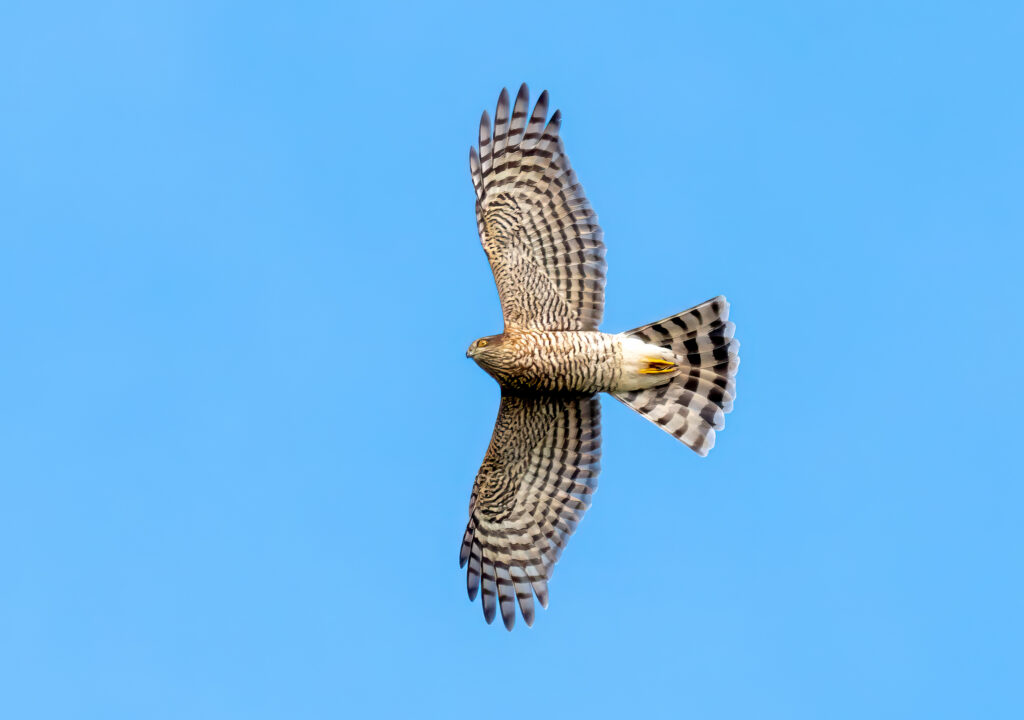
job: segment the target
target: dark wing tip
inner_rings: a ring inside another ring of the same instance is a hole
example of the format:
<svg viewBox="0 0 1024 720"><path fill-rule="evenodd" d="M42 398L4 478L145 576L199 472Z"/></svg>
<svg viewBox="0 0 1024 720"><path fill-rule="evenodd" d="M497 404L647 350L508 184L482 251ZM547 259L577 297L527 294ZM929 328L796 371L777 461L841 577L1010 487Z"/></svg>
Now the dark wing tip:
<svg viewBox="0 0 1024 720"><path fill-rule="evenodd" d="M536 596L542 608L547 609L549 599L547 585L546 581L542 581L533 583L533 588Z"/></svg>

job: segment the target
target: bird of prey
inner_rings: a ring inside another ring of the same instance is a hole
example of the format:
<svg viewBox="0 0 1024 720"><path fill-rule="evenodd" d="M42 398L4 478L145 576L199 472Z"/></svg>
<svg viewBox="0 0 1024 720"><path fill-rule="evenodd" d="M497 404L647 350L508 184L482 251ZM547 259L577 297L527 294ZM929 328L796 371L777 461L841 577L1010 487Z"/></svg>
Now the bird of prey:
<svg viewBox="0 0 1024 720"><path fill-rule="evenodd" d="M607 392L703 456L714 446L716 432L733 405L738 346L726 299L721 295L676 315L617 334L601 333L606 265L602 230L568 159L559 133L561 116L557 110L546 123L549 95L544 91L529 115L529 90L523 84L511 109L507 89L500 93L493 126L485 110L479 126L479 150L470 148L470 164L479 234L495 278L504 320L504 333L475 340L466 353L501 386L501 400L493 434L471 492L468 523L461 546L460 566L467 566L467 589L472 601L480 591L485 619L491 624L499 607L507 630L515 626L516 600L527 626L534 621L534 596L546 608L552 569L587 508L596 489L600 454L600 392Z"/></svg>

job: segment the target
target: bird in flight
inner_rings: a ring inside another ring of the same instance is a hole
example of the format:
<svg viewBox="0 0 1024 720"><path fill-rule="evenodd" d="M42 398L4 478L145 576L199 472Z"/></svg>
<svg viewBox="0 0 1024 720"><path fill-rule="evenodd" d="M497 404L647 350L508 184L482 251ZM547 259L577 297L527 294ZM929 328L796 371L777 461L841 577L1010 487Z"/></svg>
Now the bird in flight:
<svg viewBox="0 0 1024 720"><path fill-rule="evenodd" d="M472 601L480 592L485 620L491 624L499 607L506 629L514 628L517 602L527 626L534 621L534 597L547 608L549 579L560 554L589 506L598 481L600 450L600 392L607 392L705 457L733 404L739 347L725 297L718 296L681 313L616 335L598 331L603 312L606 262L602 230L567 157L559 132L561 116L557 110L546 123L549 96L545 90L529 114L529 91L523 83L510 112L509 92L501 90L493 126L486 110L480 119L479 148L470 148L470 164L479 234L497 285L504 322L504 333L475 340L466 353L501 385L501 400L493 434L471 493L468 523L461 546L460 566L467 566L467 591Z"/></svg>

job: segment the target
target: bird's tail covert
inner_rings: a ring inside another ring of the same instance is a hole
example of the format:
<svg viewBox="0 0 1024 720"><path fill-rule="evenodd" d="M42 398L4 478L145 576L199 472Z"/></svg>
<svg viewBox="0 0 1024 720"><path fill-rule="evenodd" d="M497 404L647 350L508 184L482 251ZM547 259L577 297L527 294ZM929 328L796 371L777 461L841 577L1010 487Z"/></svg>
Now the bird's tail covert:
<svg viewBox="0 0 1024 720"><path fill-rule="evenodd" d="M724 414L731 411L736 392L735 377L739 363L739 343L734 337L735 325L728 321L729 305L724 296L718 296L679 314L627 331L624 335L637 338L649 344L669 349L677 356L680 371L667 383L653 388L612 393L616 398L681 441L702 456L706 456L715 443L715 431L724 428Z"/></svg>

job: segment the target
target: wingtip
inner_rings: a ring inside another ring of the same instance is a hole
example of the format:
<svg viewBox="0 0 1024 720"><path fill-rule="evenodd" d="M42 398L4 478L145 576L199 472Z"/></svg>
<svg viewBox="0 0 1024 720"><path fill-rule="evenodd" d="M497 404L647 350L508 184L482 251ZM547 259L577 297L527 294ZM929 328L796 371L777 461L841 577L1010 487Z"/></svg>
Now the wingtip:
<svg viewBox="0 0 1024 720"><path fill-rule="evenodd" d="M527 589L524 594L518 596L520 611L527 627L532 627L535 619L535 613L533 599L533 594L531 590Z"/></svg>
<svg viewBox="0 0 1024 720"><path fill-rule="evenodd" d="M533 585L534 592L542 608L547 609L549 597L548 596L548 591L546 582L541 583L536 581Z"/></svg>
<svg viewBox="0 0 1024 720"><path fill-rule="evenodd" d="M716 439L714 429L709 429L707 435L703 438L704 442L698 447L691 448L701 457L707 457L710 451L714 448Z"/></svg>
<svg viewBox="0 0 1024 720"><path fill-rule="evenodd" d="M529 100L529 89L527 84L525 82L521 84L516 96L515 107L521 109L524 113L528 110Z"/></svg>

